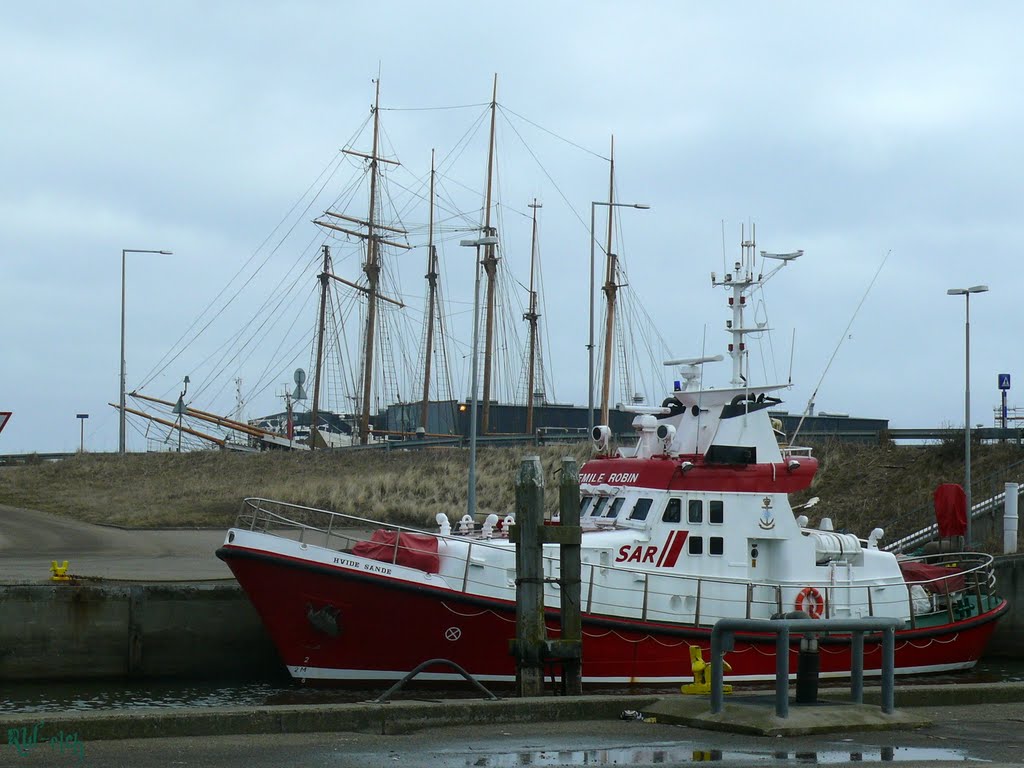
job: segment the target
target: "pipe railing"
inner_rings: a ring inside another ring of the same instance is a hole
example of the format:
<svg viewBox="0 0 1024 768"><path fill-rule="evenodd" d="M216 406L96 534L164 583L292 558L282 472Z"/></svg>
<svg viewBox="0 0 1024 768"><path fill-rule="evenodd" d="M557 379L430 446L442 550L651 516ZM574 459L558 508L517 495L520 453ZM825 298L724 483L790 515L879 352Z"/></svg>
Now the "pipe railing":
<svg viewBox="0 0 1024 768"><path fill-rule="evenodd" d="M870 618L895 612L908 618L913 628L923 616L948 612L952 621L953 603L969 591L975 595L979 614L985 607L984 598L994 592L994 558L984 553L949 553L910 559L938 565L957 565L958 569L924 581L842 585L812 584L805 582L763 583L740 579L657 573L648 570L584 563L585 602L587 614L635 617L638 607L631 599L635 582L642 582L644 598L640 610L642 620L659 620L695 626L705 626L723 618L740 615L759 621L768 605L776 615L784 613L787 591L792 599L806 586L821 588L825 605L823 619L835 619L836 605L867 604ZM313 543L321 533L324 547L342 550L359 541L368 540L373 529L422 534L424 530L321 509L258 498L245 499L235 527L262 531L297 530L300 542ZM512 550L506 545L454 532L448 535L434 534L438 540L465 544L465 550L450 555L466 561L457 573L448 570L448 576L456 582L453 588L468 594L481 587L505 586L505 579L479 580L472 577L471 564L504 571ZM932 594L925 612L915 606L914 585ZM900 594L881 601L872 590L903 586ZM964 589L951 594L948 579L954 576L965 578ZM487 549L500 556L494 563L473 555ZM673 599L680 596L690 604L684 611L672 606ZM401 544L397 535L391 560L395 563ZM557 558L548 558L552 574L558 570ZM945 599L945 605L934 599L935 594ZM840 599L845 591L850 598ZM893 608L903 602L905 607Z"/></svg>
<svg viewBox="0 0 1024 768"><path fill-rule="evenodd" d="M829 619L788 619L780 620L727 618L716 622L711 635L711 714L721 714L724 706L724 675L723 654L733 650L736 632L776 634L776 646L776 714L781 718L787 718L789 709L789 657L791 633L818 634L833 632L849 633L851 637L851 697L855 703L861 703L863 696L863 655L864 633L871 632L882 632L881 689L881 710L888 715L894 713L895 655L895 631L903 622L894 618Z"/></svg>

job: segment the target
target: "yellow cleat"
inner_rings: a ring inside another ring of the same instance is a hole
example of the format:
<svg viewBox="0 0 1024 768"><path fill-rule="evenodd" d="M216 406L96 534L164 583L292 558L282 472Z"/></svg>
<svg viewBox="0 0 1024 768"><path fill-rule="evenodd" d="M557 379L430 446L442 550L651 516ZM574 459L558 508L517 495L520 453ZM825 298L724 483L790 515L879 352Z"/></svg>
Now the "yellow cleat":
<svg viewBox="0 0 1024 768"><path fill-rule="evenodd" d="M692 670L694 677L694 682L681 686L681 693L686 694L711 694L711 665L704 661L701 646L689 646ZM724 672L731 672L731 667L724 657L721 661ZM732 686L728 684L723 684L723 693L732 693Z"/></svg>
<svg viewBox="0 0 1024 768"><path fill-rule="evenodd" d="M69 581L70 579L67 573L69 566L67 560L64 560L61 565L58 565L57 561L51 561L51 581Z"/></svg>

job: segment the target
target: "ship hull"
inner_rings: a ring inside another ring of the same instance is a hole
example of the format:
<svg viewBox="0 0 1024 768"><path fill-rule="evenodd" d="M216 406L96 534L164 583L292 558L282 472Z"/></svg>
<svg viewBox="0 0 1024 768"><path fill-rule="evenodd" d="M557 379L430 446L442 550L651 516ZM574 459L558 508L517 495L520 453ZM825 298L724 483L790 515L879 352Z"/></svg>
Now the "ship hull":
<svg viewBox="0 0 1024 768"><path fill-rule="evenodd" d="M515 634L515 603L395 578L391 575L337 568L276 553L226 545L216 554L227 563L253 603L291 675L305 682L321 684L355 684L397 680L428 659L448 659L482 681L498 683L515 680L515 664L508 647ZM678 685L690 679L689 645L700 645L707 656L712 628L583 614L583 681L589 685ZM968 669L978 661L1007 603L1000 599L972 618L896 632L895 666L897 675ZM732 669L728 680L767 680L775 678L775 635L740 634L726 658ZM848 677L851 664L850 644L844 637L825 637L820 640L820 670L823 677ZM882 654L879 640L865 637L864 674L879 674ZM420 673L418 681L462 680L453 670L439 666ZM546 618L550 638L559 636L557 611ZM790 670L796 671L798 644L790 648Z"/></svg>

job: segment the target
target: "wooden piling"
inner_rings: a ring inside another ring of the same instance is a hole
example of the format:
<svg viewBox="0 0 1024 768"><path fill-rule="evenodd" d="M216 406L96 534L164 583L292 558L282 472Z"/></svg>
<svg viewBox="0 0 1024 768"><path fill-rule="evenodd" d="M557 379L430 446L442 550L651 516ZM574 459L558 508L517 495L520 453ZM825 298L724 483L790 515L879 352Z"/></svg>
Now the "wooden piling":
<svg viewBox="0 0 1024 768"><path fill-rule="evenodd" d="M519 696L542 696L544 679L543 655L547 639L544 621L543 566L543 537L544 475L539 456L524 457L515 480L516 520L515 530L517 534L516 558L517 578L516 616L517 632L514 650L517 660L517 691Z"/></svg>
<svg viewBox="0 0 1024 768"><path fill-rule="evenodd" d="M576 535L568 537L560 546L561 628L561 639L564 645L575 643L582 649L581 596L581 561L579 472L575 459L570 456L562 458L559 486L560 527L576 531ZM563 687L566 695L582 695L582 653L573 658L566 658L563 663Z"/></svg>

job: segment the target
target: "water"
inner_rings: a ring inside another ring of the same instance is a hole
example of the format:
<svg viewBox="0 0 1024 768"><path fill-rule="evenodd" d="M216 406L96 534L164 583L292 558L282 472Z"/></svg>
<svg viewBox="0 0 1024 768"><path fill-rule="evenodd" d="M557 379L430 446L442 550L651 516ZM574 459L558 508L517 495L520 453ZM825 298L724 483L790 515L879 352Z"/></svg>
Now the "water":
<svg viewBox="0 0 1024 768"><path fill-rule="evenodd" d="M0 691L0 713L39 713L72 710L76 711L200 707L283 705L350 703L375 699L390 686L384 685L359 690L347 688L308 688L287 679L273 682L205 681L92 681L60 683L6 683ZM917 684L1024 682L1024 661L1003 659L983 660L971 671L910 678L897 678L897 687L902 681ZM448 690L435 687L421 688L410 686L393 697L400 700L419 699L436 700L456 698L478 698L479 694L468 687ZM665 693L667 689L607 689L604 693ZM849 682L828 681L845 687Z"/></svg>

